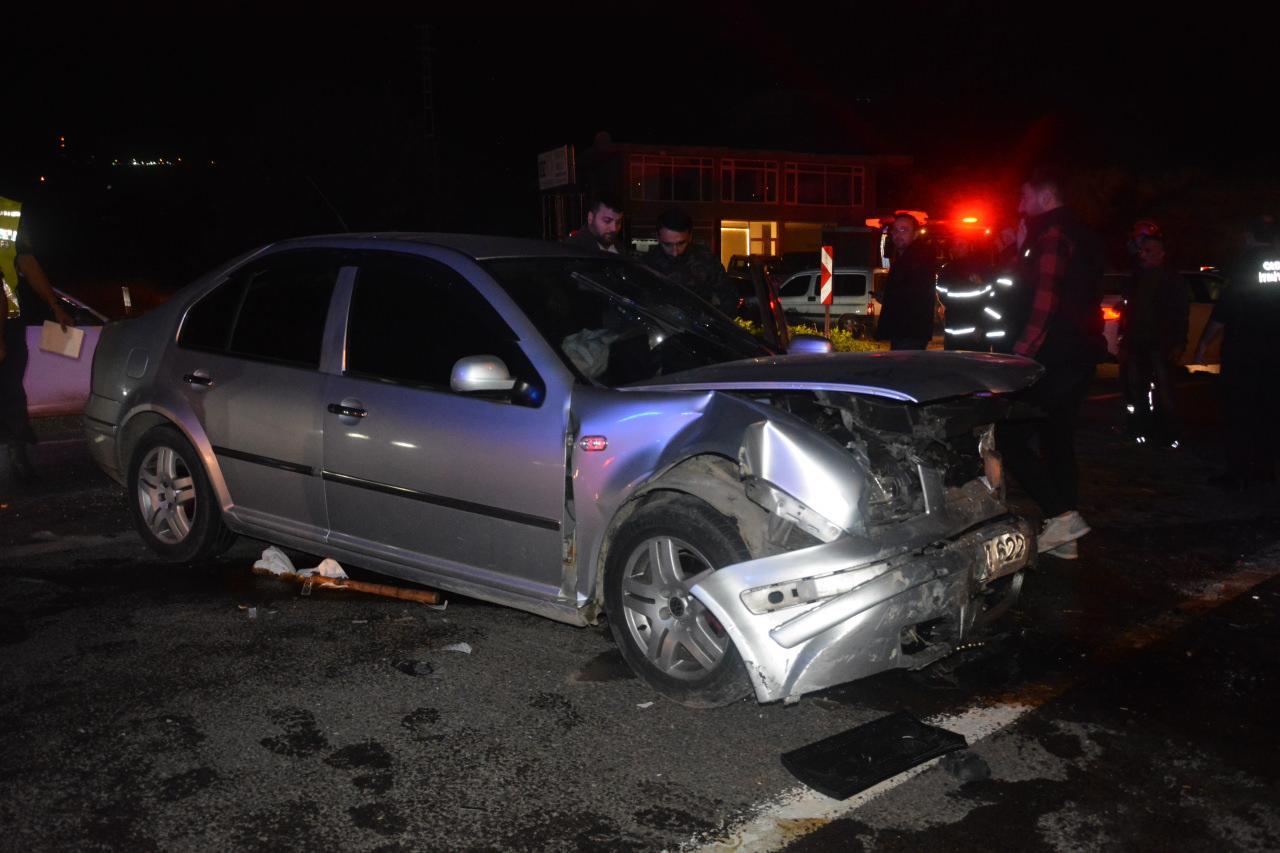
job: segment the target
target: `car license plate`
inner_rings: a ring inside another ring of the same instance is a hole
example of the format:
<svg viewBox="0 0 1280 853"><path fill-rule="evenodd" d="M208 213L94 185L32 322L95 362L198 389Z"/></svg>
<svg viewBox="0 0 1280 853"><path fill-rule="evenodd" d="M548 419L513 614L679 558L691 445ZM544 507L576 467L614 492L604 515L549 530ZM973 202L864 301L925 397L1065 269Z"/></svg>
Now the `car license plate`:
<svg viewBox="0 0 1280 853"><path fill-rule="evenodd" d="M993 579L1021 567L1028 559L1028 543L1026 534L1014 531L1001 534L984 541L983 545L986 553L987 565L986 579Z"/></svg>

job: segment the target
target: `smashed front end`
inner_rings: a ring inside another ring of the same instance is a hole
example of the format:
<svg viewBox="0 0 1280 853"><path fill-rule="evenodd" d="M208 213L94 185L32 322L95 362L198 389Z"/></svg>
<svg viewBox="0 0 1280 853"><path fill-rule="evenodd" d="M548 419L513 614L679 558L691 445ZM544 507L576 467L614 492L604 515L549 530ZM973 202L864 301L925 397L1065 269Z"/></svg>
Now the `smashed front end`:
<svg viewBox="0 0 1280 853"><path fill-rule="evenodd" d="M759 701L794 701L804 694L894 668L921 668L947 655L1012 605L1021 589L1022 571L1035 561L1034 535L1028 523L1005 509L1002 463L994 443L994 423L1007 415L1008 400L987 394L918 405L835 391L795 391L753 397L787 414L753 424L745 433L739 453L740 472L749 498L771 513L772 524L797 526L819 544L731 565L701 576L691 590L727 630L745 663Z"/></svg>

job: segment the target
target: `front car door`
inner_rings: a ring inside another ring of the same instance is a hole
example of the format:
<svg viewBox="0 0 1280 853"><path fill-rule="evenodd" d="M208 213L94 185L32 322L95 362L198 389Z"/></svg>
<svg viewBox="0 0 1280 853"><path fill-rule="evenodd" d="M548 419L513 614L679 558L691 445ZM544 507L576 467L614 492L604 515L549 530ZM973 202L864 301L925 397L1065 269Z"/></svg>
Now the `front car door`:
<svg viewBox="0 0 1280 853"><path fill-rule="evenodd" d="M553 382L549 391L499 312L453 266L424 256L370 251L361 256L349 298L344 357L340 373L329 377L325 395L324 478L333 545L387 562L454 579L453 588L494 599L493 589L523 598L546 599L560 597L565 493L567 387ZM467 396L451 390L450 375L460 357L496 354L527 389L520 395Z"/></svg>
<svg viewBox="0 0 1280 853"><path fill-rule="evenodd" d="M789 315L800 316L807 316L822 311L817 302L817 297L813 289L815 275L810 271L790 276L778 289L779 299L785 312Z"/></svg>

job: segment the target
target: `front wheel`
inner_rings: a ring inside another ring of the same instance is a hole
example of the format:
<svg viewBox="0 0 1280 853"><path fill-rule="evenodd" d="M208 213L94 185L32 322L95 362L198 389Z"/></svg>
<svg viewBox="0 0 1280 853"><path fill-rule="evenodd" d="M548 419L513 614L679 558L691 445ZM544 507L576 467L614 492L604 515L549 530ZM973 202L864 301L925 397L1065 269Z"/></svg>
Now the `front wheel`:
<svg viewBox="0 0 1280 853"><path fill-rule="evenodd" d="M751 559L734 522L696 498L681 493L663 493L652 498L627 520L611 543L605 569L605 598L611 633L630 667L658 693L689 707L706 708L729 704L746 696L750 688L740 656L720 621L690 592L691 579L706 571Z"/></svg>
<svg viewBox="0 0 1280 853"><path fill-rule="evenodd" d="M225 527L211 486L194 448L178 430L169 425L150 429L139 441L132 455L126 482L130 508L135 525L146 544L166 562L183 563L215 556L225 551L235 540L235 534Z"/></svg>

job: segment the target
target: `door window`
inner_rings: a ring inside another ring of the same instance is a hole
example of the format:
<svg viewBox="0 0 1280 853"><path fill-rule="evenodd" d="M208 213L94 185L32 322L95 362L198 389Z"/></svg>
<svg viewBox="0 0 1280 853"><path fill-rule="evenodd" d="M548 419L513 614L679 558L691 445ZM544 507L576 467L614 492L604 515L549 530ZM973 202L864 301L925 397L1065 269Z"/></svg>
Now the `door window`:
<svg viewBox="0 0 1280 853"><path fill-rule="evenodd" d="M502 359L512 376L539 388L543 385L518 344L516 335L491 305L456 271L428 259L388 253L362 256L348 319L345 370L346 374L400 384L449 391L452 368L463 356L494 355Z"/></svg>
<svg viewBox="0 0 1280 853"><path fill-rule="evenodd" d="M783 284L779 290L779 296L786 298L795 298L804 297L808 295L811 277L809 274L803 274L792 278Z"/></svg>
<svg viewBox="0 0 1280 853"><path fill-rule="evenodd" d="M838 273L833 276L833 297L856 297L865 296L867 292L867 280L865 275L859 274Z"/></svg>
<svg viewBox="0 0 1280 853"><path fill-rule="evenodd" d="M312 368L318 368L325 323L332 291L342 263L338 254L330 252L298 252L273 257L235 274L190 309L180 332L179 344L188 348L227 352L232 355Z"/></svg>

